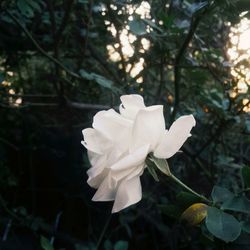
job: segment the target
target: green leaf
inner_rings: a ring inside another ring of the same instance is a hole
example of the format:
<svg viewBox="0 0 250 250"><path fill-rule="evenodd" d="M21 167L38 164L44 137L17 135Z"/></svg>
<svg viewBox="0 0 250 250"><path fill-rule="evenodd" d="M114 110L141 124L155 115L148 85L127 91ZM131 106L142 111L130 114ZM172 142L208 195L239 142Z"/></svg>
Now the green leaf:
<svg viewBox="0 0 250 250"><path fill-rule="evenodd" d="M113 92L118 93L119 91L119 89L113 86L113 82L98 74L94 73L89 73L83 69L80 69L79 72L80 76L85 79L92 81L92 80L94 81L101 86L105 88L111 89Z"/></svg>
<svg viewBox="0 0 250 250"><path fill-rule="evenodd" d="M233 197L234 197L234 194L227 189L222 187L216 186L214 186L212 192L211 196L213 201L217 203L218 202L224 202Z"/></svg>
<svg viewBox="0 0 250 250"><path fill-rule="evenodd" d="M209 232L216 237L226 242L231 242L237 239L241 233L241 229L240 224L232 215L225 213L218 209L214 207L208 207L208 213L206 219L206 226Z"/></svg>
<svg viewBox="0 0 250 250"><path fill-rule="evenodd" d="M85 79L89 80L93 80L94 78L91 74L87 72L83 69L80 69L79 72L80 76Z"/></svg>
<svg viewBox="0 0 250 250"><path fill-rule="evenodd" d="M236 212L250 213L250 200L249 200L244 196L234 196L234 197L228 200L227 200L222 204L221 208L225 210L238 211Z"/></svg>
<svg viewBox="0 0 250 250"><path fill-rule="evenodd" d="M97 83L105 88L107 88L111 89L113 85L113 82L100 75L93 73L90 74L94 77L94 78Z"/></svg>
<svg viewBox="0 0 250 250"><path fill-rule="evenodd" d="M250 234L250 221L245 221L241 223L241 227L243 231L249 234Z"/></svg>
<svg viewBox="0 0 250 250"><path fill-rule="evenodd" d="M128 248L128 242L126 241L119 240L121 241L116 242L114 246L114 250L127 250Z"/></svg>
<svg viewBox="0 0 250 250"><path fill-rule="evenodd" d="M36 11L40 12L41 10L41 8L39 4L40 1L37 1L29 0L28 3L30 6L31 7Z"/></svg>
<svg viewBox="0 0 250 250"><path fill-rule="evenodd" d="M201 202L202 201L201 198L198 197L193 194L186 192L183 191L179 193L178 194L176 197L177 201L181 206L185 207L185 208L190 206L195 203Z"/></svg>
<svg viewBox="0 0 250 250"><path fill-rule="evenodd" d="M151 155L149 159L150 160L154 163L157 168L163 173L168 176L172 175L171 174L167 161L165 159L161 159L157 158L152 155Z"/></svg>
<svg viewBox="0 0 250 250"><path fill-rule="evenodd" d="M33 17L34 15L33 9L32 8L27 0L18 0L17 2L17 6L22 15L23 15L29 18L29 17Z"/></svg>
<svg viewBox="0 0 250 250"><path fill-rule="evenodd" d="M146 28L146 24L141 20L134 20L129 22L129 27L132 33L134 33L134 34L139 36L143 35L147 33Z"/></svg>
<svg viewBox="0 0 250 250"><path fill-rule="evenodd" d="M110 240L106 240L104 243L104 249L107 250L113 250L113 248L112 244Z"/></svg>
<svg viewBox="0 0 250 250"><path fill-rule="evenodd" d="M147 168L150 174L154 179L155 181L159 182L159 179L157 174L155 170L155 166L153 164L148 158L146 161Z"/></svg>
<svg viewBox="0 0 250 250"><path fill-rule="evenodd" d="M250 187L250 167L245 166L245 168L244 166L241 170L241 174L244 181L245 186L248 188Z"/></svg>
<svg viewBox="0 0 250 250"><path fill-rule="evenodd" d="M50 243L48 239L41 235L40 239L40 243L43 250L54 250L54 248Z"/></svg>

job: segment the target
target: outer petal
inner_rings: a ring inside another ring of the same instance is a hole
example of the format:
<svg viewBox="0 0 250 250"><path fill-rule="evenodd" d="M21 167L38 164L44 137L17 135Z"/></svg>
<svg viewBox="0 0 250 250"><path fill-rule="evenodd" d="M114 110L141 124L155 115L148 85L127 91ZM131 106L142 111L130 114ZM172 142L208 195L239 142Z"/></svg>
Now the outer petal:
<svg viewBox="0 0 250 250"><path fill-rule="evenodd" d="M105 151L112 146L112 143L98 131L92 128L87 128L83 130L82 129L83 138L84 136L84 141L81 142L83 146L87 148L89 150L97 154L103 154L105 149Z"/></svg>
<svg viewBox="0 0 250 250"><path fill-rule="evenodd" d="M111 141L117 145L112 147L117 147L118 149L122 151L126 151L128 149L128 145L131 131L132 123L133 122L127 119L126 119L112 109L111 109L107 111L101 111L99 112L94 116L93 127L106 137Z"/></svg>
<svg viewBox="0 0 250 250"><path fill-rule="evenodd" d="M138 175L142 172L144 167L144 163L148 153L149 148L149 144L141 147L134 152L121 159L121 160L112 165L110 169L110 177L113 185L116 185L118 181L128 177L129 174L130 178L135 177L133 176Z"/></svg>
<svg viewBox="0 0 250 250"><path fill-rule="evenodd" d="M169 158L175 154L181 147L189 136L190 136L190 132L192 128L196 123L194 118L193 115L185 115L187 116L182 116L175 121L170 128L169 131L166 131L164 136L163 136L161 141L157 148L156 148L154 152L154 156L158 158Z"/></svg>
<svg viewBox="0 0 250 250"><path fill-rule="evenodd" d="M129 119L134 120L139 110L145 108L143 97L139 95L124 95L120 97L122 103L119 108L121 115Z"/></svg>
<svg viewBox="0 0 250 250"><path fill-rule="evenodd" d="M98 158L96 158L95 163L95 165L89 169L88 169L87 173L89 177L87 181L87 182L91 187L98 188L101 183L105 177L107 173L107 171L105 171L105 168L107 164L107 158L106 156L102 156Z"/></svg>
<svg viewBox="0 0 250 250"><path fill-rule="evenodd" d="M115 201L113 206L112 213L116 213L125 208L140 201L142 197L142 191L141 187L140 178L139 176L135 176L135 177L128 180L123 180L119 186L115 197Z"/></svg>
<svg viewBox="0 0 250 250"><path fill-rule="evenodd" d="M163 106L159 105L155 106L151 106L146 108L139 111L136 117L136 118L132 132L132 137L130 143L130 152L132 152L143 145L149 144L151 146L150 147L149 151L153 151L159 142L165 130L165 122L163 114Z"/></svg>
<svg viewBox="0 0 250 250"><path fill-rule="evenodd" d="M117 188L111 187L111 186L109 182L109 176L107 175L105 179L102 182L92 199L92 201L110 201L115 199L116 193Z"/></svg>
<svg viewBox="0 0 250 250"><path fill-rule="evenodd" d="M121 129L123 128L127 128L131 127L132 123L132 122L122 117L122 116L112 109L110 109L106 111L101 111L97 113L94 117L93 122L93 127L99 131L108 138L113 139L116 135L120 135L121 133Z"/></svg>

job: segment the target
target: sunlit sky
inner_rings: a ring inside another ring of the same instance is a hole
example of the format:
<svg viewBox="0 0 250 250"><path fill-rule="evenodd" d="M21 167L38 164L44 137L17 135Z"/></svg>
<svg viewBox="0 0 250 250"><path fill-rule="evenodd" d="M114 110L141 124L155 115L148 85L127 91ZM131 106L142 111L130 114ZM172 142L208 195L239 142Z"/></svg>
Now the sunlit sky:
<svg viewBox="0 0 250 250"><path fill-rule="evenodd" d="M117 37L117 31L119 35L120 43L110 44L106 46L110 60L115 62L119 62L122 60L121 55L122 52L123 60L126 62L134 55L134 48L133 43L138 39L140 39L141 46L140 53L145 53L150 47L150 43L149 39L137 37L129 31L129 27L128 22L133 21L135 13L138 17L139 15L141 19L151 19L150 13L151 9L150 4L146 1L142 1L140 5L136 5L128 4L121 9L128 14L128 18L127 25L125 25L125 28L120 31L116 30L115 26L106 19L105 22L107 29L113 37ZM130 74L131 78L137 78L136 81L138 83L143 83L143 77L137 77L144 67L144 58L140 57L134 64L126 63L126 66L125 71ZM113 3L109 6L114 10L118 9ZM103 8L102 13L105 17L105 8ZM118 11L118 15L123 13ZM123 66L122 64L118 65L122 68ZM150 30L148 27L148 33Z"/></svg>
<svg viewBox="0 0 250 250"><path fill-rule="evenodd" d="M234 88L231 92L231 97L236 97L239 92L243 94L247 93L250 85L250 70L249 66L250 62L250 20L242 16L247 13L241 13L242 18L241 21L236 25L230 28L229 40L231 44L227 51L228 56L231 63L232 63L231 74L234 79L237 83L237 87ZM250 112L250 104L243 109L247 112ZM245 98L243 101L243 105L246 105L250 99Z"/></svg>

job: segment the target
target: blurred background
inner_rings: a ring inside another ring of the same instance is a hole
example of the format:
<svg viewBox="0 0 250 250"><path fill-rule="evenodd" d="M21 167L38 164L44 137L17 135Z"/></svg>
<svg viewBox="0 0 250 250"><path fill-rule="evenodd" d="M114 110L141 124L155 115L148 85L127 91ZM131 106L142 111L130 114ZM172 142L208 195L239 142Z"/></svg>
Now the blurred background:
<svg viewBox="0 0 250 250"><path fill-rule="evenodd" d="M119 95L135 93L143 95L146 105L163 104L167 127L180 115L193 113L197 122L191 137L179 153L170 159L169 164L174 173L195 190L209 197L214 184L224 186L235 192L243 186L239 173L242 167L250 164L250 91L250 2L246 0L164 0L144 1L44 0L1 0L0 5L0 197L0 249L89 250L96 249L115 250L138 249L250 249L250 239L249 235L230 245L210 238L200 227L191 227L178 221L178 214L190 204L190 200L164 176L160 176L161 181L157 184L147 172L142 176L143 198L141 202L117 214L110 216L112 202L95 203L90 200L95 191L86 184L87 177L86 172L89 167L86 151L80 143L82 139L81 129L91 126L93 115L98 111L119 105Z"/></svg>

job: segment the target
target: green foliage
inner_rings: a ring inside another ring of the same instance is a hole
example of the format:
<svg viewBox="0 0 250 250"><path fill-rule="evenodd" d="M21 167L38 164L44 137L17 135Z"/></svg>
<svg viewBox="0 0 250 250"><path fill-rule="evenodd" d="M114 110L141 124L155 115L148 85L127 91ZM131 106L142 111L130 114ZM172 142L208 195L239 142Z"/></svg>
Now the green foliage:
<svg viewBox="0 0 250 250"><path fill-rule="evenodd" d="M244 166L241 170L241 174L243 178L245 186L248 188L250 188L250 167Z"/></svg>
<svg viewBox="0 0 250 250"><path fill-rule="evenodd" d="M250 234L250 222L248 221L243 221L245 222L241 223L241 227L243 231L249 234Z"/></svg>
<svg viewBox="0 0 250 250"><path fill-rule="evenodd" d="M241 230L240 224L233 216L222 211L214 207L209 207L208 209L208 213L206 219L206 226L209 232L216 237L226 242L230 242L235 240L239 237Z"/></svg>
<svg viewBox="0 0 250 250"><path fill-rule="evenodd" d="M213 200L216 204L218 202L222 203L232 199L234 196L234 194L227 189L222 187L216 186L214 186L212 192L211 196Z"/></svg>
<svg viewBox="0 0 250 250"><path fill-rule="evenodd" d="M232 198L225 201L222 205L222 209L235 211L240 212L246 213L250 213L250 200L248 199L244 196L236 196Z"/></svg>
<svg viewBox="0 0 250 250"><path fill-rule="evenodd" d="M120 241L116 242L114 246L114 250L127 250L128 248L128 242L126 241Z"/></svg>
<svg viewBox="0 0 250 250"><path fill-rule="evenodd" d="M155 164L151 161L147 159L146 161L147 169L152 177L153 177L155 181L159 182L159 179L157 173L156 174Z"/></svg>
<svg viewBox="0 0 250 250"><path fill-rule="evenodd" d="M104 243L104 249L107 250L127 250L128 248L128 242L126 241L120 240L118 241L113 245L111 241L107 240Z"/></svg>
<svg viewBox="0 0 250 250"><path fill-rule="evenodd" d="M129 21L129 26L131 31L133 34L141 36L141 35L145 35L147 33L146 31L146 27L145 23L141 20L140 19L138 20L134 20L130 22Z"/></svg>
<svg viewBox="0 0 250 250"><path fill-rule="evenodd" d="M149 161L153 162L157 169L161 171L163 173L168 176L171 174L170 171L167 161L164 159L159 159L155 157L152 154L149 159ZM154 178L156 177L154 176L153 176Z"/></svg>
<svg viewBox="0 0 250 250"><path fill-rule="evenodd" d="M81 76L85 79L92 81L94 81L101 86L110 90L116 92L119 90L113 86L113 82L109 80L102 76L95 73L88 73L84 70L82 68L79 72Z"/></svg>
<svg viewBox="0 0 250 250"><path fill-rule="evenodd" d="M70 249L96 249L96 243L101 235L100 249L110 250L141 249L237 249L246 247L249 242L249 202L250 174L249 166L250 120L246 102L249 97L249 88L244 94L237 86L246 77L240 67L250 68L249 59L240 60L235 64L230 60L227 49L236 45L229 41L230 23L233 27L241 20L240 13L248 10L244 17L249 18L249 0L181 1L149 1L150 7L144 16L137 9L147 1L95 1L79 0L75 1L15 0L3 0L0 5L0 152L1 220L3 231L11 224L6 243L14 235L21 243L23 237L20 232L26 230L44 250L55 249L43 235L55 234L55 242ZM164 161L152 158L147 164L148 175L141 176L143 195L142 202L113 216L103 235L102 230L110 211L109 203L96 204L90 200L94 191L86 185L86 172L90 163L80 144L82 129L90 126L97 111L113 107L117 110L120 94L142 94L146 105L163 104L167 128L178 117L185 114L194 114L197 123L180 152L168 160L171 171L196 191L212 199L204 225L192 227L180 223L180 216L189 206L203 201L195 195L182 191L163 174L169 175L169 169ZM63 211L62 218L55 230L55 218L58 210ZM239 78L232 74L232 69L239 71ZM239 56L244 58L244 51L239 51ZM141 68L139 74L136 70L139 63ZM125 39L128 43L124 49Z"/></svg>
<svg viewBox="0 0 250 250"><path fill-rule="evenodd" d="M54 248L50 243L48 239L43 236L41 236L40 239L41 246L43 250L54 250Z"/></svg>

